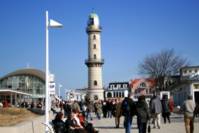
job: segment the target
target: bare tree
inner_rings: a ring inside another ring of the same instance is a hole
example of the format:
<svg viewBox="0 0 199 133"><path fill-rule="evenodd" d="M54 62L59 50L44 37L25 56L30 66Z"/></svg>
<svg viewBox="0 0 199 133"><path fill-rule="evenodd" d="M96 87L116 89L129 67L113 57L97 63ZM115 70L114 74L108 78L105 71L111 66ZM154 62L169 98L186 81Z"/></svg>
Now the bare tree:
<svg viewBox="0 0 199 133"><path fill-rule="evenodd" d="M172 49L168 49L170 50L164 50L159 53L151 55L152 56L147 56L142 63L139 64L139 69L141 74L144 74L156 79L157 82L156 87L160 89L158 90L165 90L165 78L169 78L170 76L178 74L181 67L186 66L190 63L189 62L187 59L175 54L174 50Z"/></svg>

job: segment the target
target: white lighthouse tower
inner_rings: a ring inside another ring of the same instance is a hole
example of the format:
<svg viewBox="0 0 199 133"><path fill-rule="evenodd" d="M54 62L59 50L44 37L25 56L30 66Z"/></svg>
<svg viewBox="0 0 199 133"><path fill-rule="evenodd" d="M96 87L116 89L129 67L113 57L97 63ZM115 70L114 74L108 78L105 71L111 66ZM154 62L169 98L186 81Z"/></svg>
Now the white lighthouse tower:
<svg viewBox="0 0 199 133"><path fill-rule="evenodd" d="M88 97L92 99L93 100L99 99L103 100L104 99L103 92L104 94L102 79L102 66L104 63L104 61L101 56L101 39L100 35L101 29L98 15L95 13L90 13L88 21L86 31L88 35L88 58L85 62L88 68L88 88L87 93Z"/></svg>

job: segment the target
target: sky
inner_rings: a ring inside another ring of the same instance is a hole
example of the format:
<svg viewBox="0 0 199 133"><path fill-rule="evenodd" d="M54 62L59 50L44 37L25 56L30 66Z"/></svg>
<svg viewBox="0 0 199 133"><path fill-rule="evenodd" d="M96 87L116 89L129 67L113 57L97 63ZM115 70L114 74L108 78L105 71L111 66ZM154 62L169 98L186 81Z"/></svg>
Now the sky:
<svg viewBox="0 0 199 133"><path fill-rule="evenodd" d="M0 78L9 72L28 67L45 70L45 11L49 10L49 17L60 22L65 26L61 29L49 29L50 65L50 72L55 74L56 83L64 85L61 90L62 94L65 90L78 88L87 87L87 68L84 62L87 58L88 48L87 35L85 30L89 14L94 11L98 14L102 28L101 38L102 56L105 60L103 67L103 83L106 87L109 82L120 81L128 81L141 76L138 72L139 68L138 66L143 60L146 57L159 52L164 49L174 49L176 54L188 59L191 65L199 65L199 0L0 0Z"/></svg>

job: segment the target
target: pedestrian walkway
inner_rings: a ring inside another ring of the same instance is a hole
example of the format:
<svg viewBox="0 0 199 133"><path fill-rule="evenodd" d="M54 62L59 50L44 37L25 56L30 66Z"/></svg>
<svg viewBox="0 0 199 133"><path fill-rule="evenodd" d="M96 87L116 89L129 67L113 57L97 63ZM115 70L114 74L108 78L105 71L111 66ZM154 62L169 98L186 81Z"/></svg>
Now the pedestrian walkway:
<svg viewBox="0 0 199 133"><path fill-rule="evenodd" d="M121 120L120 124L120 128L115 128L114 118L110 119L108 118L104 119L104 118L100 120L94 120L94 126L98 129L100 133L124 133L125 131L123 127L123 117ZM175 118L171 120L172 122L173 123L163 124L162 122L161 129L151 129L151 133L185 133L184 122L183 123L183 118ZM136 119L134 117L132 129L132 133L138 133L138 131L136 123ZM195 128L194 132L197 133L199 133L199 122L198 117L195 123Z"/></svg>
<svg viewBox="0 0 199 133"><path fill-rule="evenodd" d="M5 132L14 133L44 133L45 129L45 127L42 123L45 121L44 116L39 116L41 117L36 118L31 121L27 121L16 125L12 127L0 127L0 133L7 133ZM125 132L123 126L123 117L121 118L120 127L121 128L115 128L115 120L113 117L112 119L108 118L103 118L100 120L98 120L95 116L93 122L95 129L96 127L99 131L99 133L123 133ZM185 133L184 123L183 121L183 117L178 115L179 116L171 117L171 124L163 124L161 125L161 129L152 129L151 133ZM138 133L138 131L136 123L136 118L133 119L132 133ZM199 118L197 118L195 124L195 126L194 133L198 133L199 131ZM50 117L53 118L53 116Z"/></svg>

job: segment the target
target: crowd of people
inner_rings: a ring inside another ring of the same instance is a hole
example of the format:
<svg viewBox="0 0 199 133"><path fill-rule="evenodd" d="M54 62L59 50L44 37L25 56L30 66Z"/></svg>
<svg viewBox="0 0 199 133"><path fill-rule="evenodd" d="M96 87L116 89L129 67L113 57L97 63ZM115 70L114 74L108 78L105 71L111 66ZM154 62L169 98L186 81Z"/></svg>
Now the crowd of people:
<svg viewBox="0 0 199 133"><path fill-rule="evenodd" d="M96 119L100 120L102 117L107 119L115 117L115 128L119 128L120 124L120 119L123 115L124 121L123 125L125 129L125 133L131 133L132 121L134 117L137 118L137 125L139 133L143 133L150 132L151 128L156 128L161 129L161 117L163 117L164 124L171 123L170 115L171 115L174 109L174 102L171 96L170 100L166 94L160 101L160 97L154 94L150 101L151 102L147 102L144 95L139 96L138 101L133 101L130 94L126 98L122 99L110 100L105 101L99 100L92 101L87 99L85 102L79 101L81 102L75 101L52 101L52 113L56 114L55 118L52 122L54 129L56 133L78 133L82 132L89 133L97 133L98 131L93 127L92 121L94 118L94 114L96 115ZM184 114L185 125L186 133L193 133L194 128L193 127L193 121L195 116L198 112L198 108L191 99L191 97L188 97L188 100L186 100L181 109Z"/></svg>

